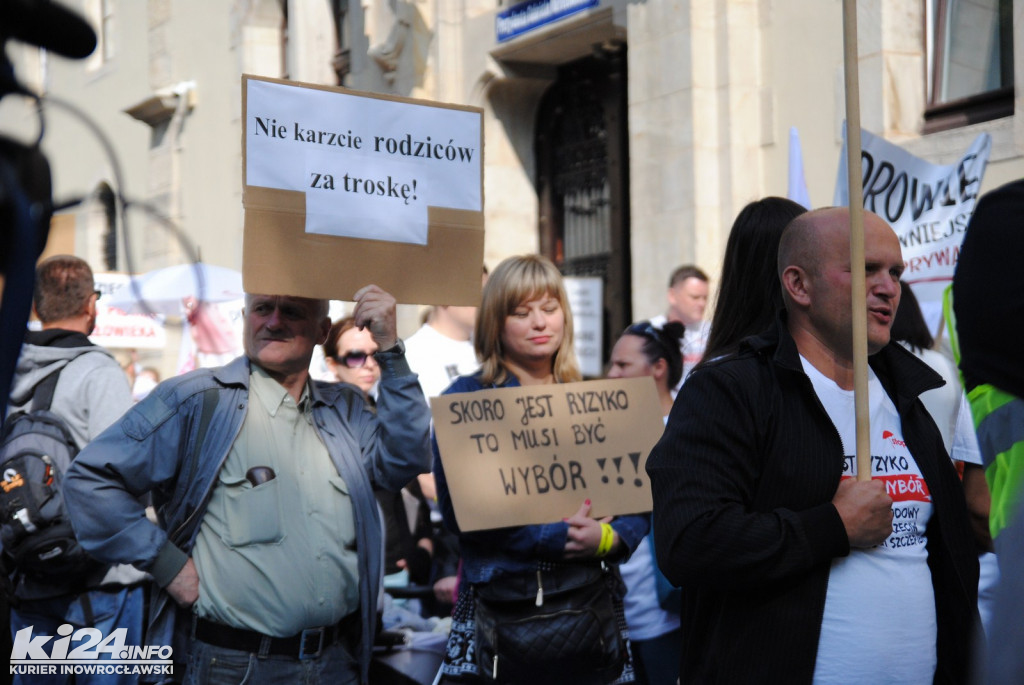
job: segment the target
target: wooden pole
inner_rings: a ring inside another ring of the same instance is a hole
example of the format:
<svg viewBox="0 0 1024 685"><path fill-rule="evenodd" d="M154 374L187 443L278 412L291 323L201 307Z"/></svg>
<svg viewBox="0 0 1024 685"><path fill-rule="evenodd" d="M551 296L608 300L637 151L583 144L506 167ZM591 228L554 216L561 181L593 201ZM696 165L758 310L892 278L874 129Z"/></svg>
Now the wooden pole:
<svg viewBox="0 0 1024 685"><path fill-rule="evenodd" d="M870 480L870 441L868 397L867 330L866 284L864 251L863 206L859 96L857 22L857 0L843 0L844 60L844 77L845 85L847 166L850 227L852 343L854 373L857 479L863 481Z"/></svg>

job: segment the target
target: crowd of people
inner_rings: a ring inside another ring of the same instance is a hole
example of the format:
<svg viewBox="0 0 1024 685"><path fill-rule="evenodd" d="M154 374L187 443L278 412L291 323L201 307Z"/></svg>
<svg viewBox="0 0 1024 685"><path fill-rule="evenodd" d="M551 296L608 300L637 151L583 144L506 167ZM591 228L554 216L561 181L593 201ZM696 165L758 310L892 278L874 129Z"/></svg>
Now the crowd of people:
<svg viewBox="0 0 1024 685"><path fill-rule="evenodd" d="M557 521L487 530L460 529L449 485L450 465L431 430L430 397L582 381L573 341L573 320L562 277L552 261L537 255L510 256L485 275L479 307L433 306L419 330L404 343L397 335L395 298L372 284L354 293L352 314L332 323L325 300L251 292L245 301L243 357L147 385L135 404L121 363L89 341L97 301L88 264L73 256L52 257L39 264L34 305L43 330L27 333L9 412L29 411L44 380L59 371L48 408L68 425L78 455L59 478L67 516L94 565L80 575L40 575L8 563L11 638L17 643L94 627L105 637L122 628L122 644L171 646L175 667L162 680L192 683L367 683L385 586L424 587L414 608L423 615L450 617L435 683L877 683L968 683L975 672L995 682L1019 682L1024 672L1014 649L985 648L983 624L1017 637L1022 594L1019 579L998 590L995 550L1006 572L1022 553L1016 491L1021 481L1021 362L1006 332L1023 320L1019 281L1002 283L1009 305L984 316L988 252L998 253L1024 194L1019 182L983 198L969 228L947 318L959 370L927 328L903 274L900 242L885 220L865 213L866 312L852 313L848 209L807 210L792 201L769 197L746 205L731 228L709 321L709 276L695 265L682 266L669 275L666 313L629 325L612 343L606 378L652 377L665 430L647 459L654 510L604 518L591 517L594 501L582 500ZM871 475L857 474L853 316L866 316ZM89 682L86 677L20 672L15 683ZM308 369L318 344L332 379L314 381Z"/></svg>

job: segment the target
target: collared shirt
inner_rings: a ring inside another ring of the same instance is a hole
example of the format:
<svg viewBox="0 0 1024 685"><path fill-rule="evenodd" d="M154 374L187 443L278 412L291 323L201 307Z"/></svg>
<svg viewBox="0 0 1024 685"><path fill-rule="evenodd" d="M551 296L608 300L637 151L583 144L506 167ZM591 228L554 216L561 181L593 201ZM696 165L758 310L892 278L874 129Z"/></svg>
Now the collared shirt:
<svg viewBox="0 0 1024 685"><path fill-rule="evenodd" d="M223 624L277 636L291 636L306 628L333 624L358 608L358 572L353 511L347 488L313 426L311 413L315 390L307 384L297 404L286 389L255 364L251 371L249 412L220 472L192 553L201 583L195 610L200 616ZM255 487L245 475L256 466L271 467L276 477Z"/></svg>

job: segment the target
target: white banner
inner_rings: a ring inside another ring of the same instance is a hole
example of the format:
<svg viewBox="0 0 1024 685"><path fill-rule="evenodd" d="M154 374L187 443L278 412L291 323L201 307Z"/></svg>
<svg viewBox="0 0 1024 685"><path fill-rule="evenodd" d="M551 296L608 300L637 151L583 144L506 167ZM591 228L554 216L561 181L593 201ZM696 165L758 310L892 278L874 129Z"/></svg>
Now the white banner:
<svg viewBox="0 0 1024 685"><path fill-rule="evenodd" d="M903 149L862 129L862 162L864 207L888 221L899 238L906 267L903 278L914 289L931 332L936 333L942 323L941 301L943 289L951 282L963 238L977 199L991 150L991 136L986 133L979 134L964 155L953 165L936 165L916 157ZM838 206L848 206L846 146L844 141L833 202Z"/></svg>
<svg viewBox="0 0 1024 685"><path fill-rule="evenodd" d="M597 277L564 277L564 283L573 318L574 338L574 347L580 366L581 373L587 377L597 378L603 376L602 322L603 304L602 290L603 286L602 279Z"/></svg>
<svg viewBox="0 0 1024 685"><path fill-rule="evenodd" d="M126 274L112 273L94 273L94 286L102 294L97 302L97 317L95 329L89 337L91 342L106 348L143 349L163 349L166 342L166 334L162 320L154 316L138 314L128 314L119 309L108 307L103 300L129 281L130 277Z"/></svg>

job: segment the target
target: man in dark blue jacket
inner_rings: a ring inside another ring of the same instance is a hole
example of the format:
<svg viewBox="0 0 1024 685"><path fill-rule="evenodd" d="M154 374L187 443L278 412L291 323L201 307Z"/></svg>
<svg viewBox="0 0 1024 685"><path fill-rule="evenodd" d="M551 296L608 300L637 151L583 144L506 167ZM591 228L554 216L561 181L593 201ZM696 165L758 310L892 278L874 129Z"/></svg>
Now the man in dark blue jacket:
<svg viewBox="0 0 1024 685"><path fill-rule="evenodd" d="M850 259L847 209L832 208L803 214L789 225L780 245L778 261L786 308L773 329L745 341L737 354L712 362L693 374L676 400L665 433L646 463L654 493L654 525L659 564L671 581L683 587L681 683L733 683L966 682L971 628L976 619L977 563L961 488L936 427L917 398L921 392L941 384L939 376L888 338L900 295L899 279L904 267L897 236L878 216L865 214L865 252L872 481L856 481Z"/></svg>

